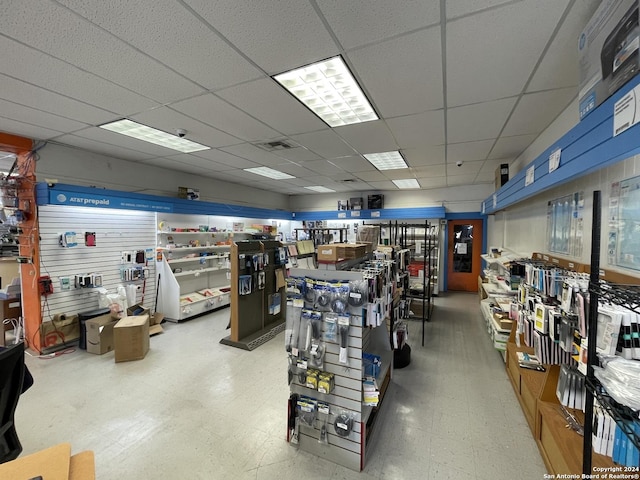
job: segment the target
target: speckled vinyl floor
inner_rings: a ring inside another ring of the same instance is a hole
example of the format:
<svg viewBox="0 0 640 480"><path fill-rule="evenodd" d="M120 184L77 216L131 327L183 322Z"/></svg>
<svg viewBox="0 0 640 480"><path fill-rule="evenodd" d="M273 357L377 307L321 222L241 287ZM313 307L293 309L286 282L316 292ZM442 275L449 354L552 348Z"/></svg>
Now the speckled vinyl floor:
<svg viewBox="0 0 640 480"><path fill-rule="evenodd" d="M420 346L420 322L410 322L412 363L395 372L378 420L371 451L363 472L354 472L295 449L285 441L287 397L286 364L282 334L252 352L221 345L218 341L227 335L228 309L177 325L164 323L165 333L151 338L151 349L145 360L115 364L111 353L99 357L80 351L46 360L27 357L27 363L35 379L35 385L21 397L15 420L25 455L60 442L70 442L74 453L87 449L95 451L98 480L227 479L329 480L333 479L536 480L543 478L544 465L508 380L500 354L492 348L482 320L476 294L453 293L437 298L433 321L426 324L426 346Z"/></svg>

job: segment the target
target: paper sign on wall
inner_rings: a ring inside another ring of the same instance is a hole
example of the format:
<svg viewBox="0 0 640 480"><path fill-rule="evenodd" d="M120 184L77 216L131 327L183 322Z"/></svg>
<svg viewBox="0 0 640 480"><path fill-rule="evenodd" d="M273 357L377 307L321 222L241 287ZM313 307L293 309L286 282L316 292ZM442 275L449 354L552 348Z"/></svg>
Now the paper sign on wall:
<svg viewBox="0 0 640 480"><path fill-rule="evenodd" d="M497 204L497 196L495 193L493 196L493 208L496 208Z"/></svg>
<svg viewBox="0 0 640 480"><path fill-rule="evenodd" d="M371 217L374 218L379 218L380 216L380 211L372 211L371 213Z"/></svg>
<svg viewBox="0 0 640 480"><path fill-rule="evenodd" d="M351 217L360 217L360 211L354 210L352 210L351 213Z"/></svg>
<svg viewBox="0 0 640 480"><path fill-rule="evenodd" d="M338 214L338 218L346 218L347 216L346 212L339 212Z"/></svg>
<svg viewBox="0 0 640 480"><path fill-rule="evenodd" d="M531 185L534 181L535 175L535 165L533 165L527 169L526 173L525 182L525 186Z"/></svg>
<svg viewBox="0 0 640 480"><path fill-rule="evenodd" d="M640 121L640 85L638 85L614 104L613 131L613 137L625 131Z"/></svg>
<svg viewBox="0 0 640 480"><path fill-rule="evenodd" d="M562 149L558 148L552 152L549 157L549 173L550 173L556 170L560 165L561 154L561 150Z"/></svg>

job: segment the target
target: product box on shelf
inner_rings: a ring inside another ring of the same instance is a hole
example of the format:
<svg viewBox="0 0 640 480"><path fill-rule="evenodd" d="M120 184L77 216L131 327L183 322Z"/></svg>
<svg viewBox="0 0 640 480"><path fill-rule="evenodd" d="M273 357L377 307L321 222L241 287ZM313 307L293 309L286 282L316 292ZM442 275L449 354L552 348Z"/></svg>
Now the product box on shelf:
<svg viewBox="0 0 640 480"><path fill-rule="evenodd" d="M87 352L89 353L101 355L113 350L114 348L114 327L118 322L118 320L114 320L110 314L106 314L101 316L90 319L85 322L86 332L86 340Z"/></svg>
<svg viewBox="0 0 640 480"><path fill-rule="evenodd" d="M360 258L366 255L367 250L367 246L364 244L343 244L344 253L343 257L347 259L353 259Z"/></svg>
<svg viewBox="0 0 640 480"><path fill-rule="evenodd" d="M319 245L317 248L317 259L320 261L325 261L334 262L344 257L344 251L343 244L331 244L327 245Z"/></svg>
<svg viewBox="0 0 640 480"><path fill-rule="evenodd" d="M149 315L141 315L139 316L127 316L118 321L113 330L114 336L115 361L120 362L143 359L146 355L149 349Z"/></svg>
<svg viewBox="0 0 640 480"><path fill-rule="evenodd" d="M495 189L497 190L508 182L509 178L509 163L503 163L496 169L495 174Z"/></svg>
<svg viewBox="0 0 640 480"><path fill-rule="evenodd" d="M579 111L581 120L638 73L640 62L639 50L640 46L639 0L603 0L598 8L582 32L578 40L579 70Z"/></svg>

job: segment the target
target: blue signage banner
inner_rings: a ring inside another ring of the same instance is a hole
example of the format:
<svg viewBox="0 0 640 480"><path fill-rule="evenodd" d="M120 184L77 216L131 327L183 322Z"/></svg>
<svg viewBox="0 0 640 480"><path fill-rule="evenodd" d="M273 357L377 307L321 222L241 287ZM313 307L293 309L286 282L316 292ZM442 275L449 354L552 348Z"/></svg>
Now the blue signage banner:
<svg viewBox="0 0 640 480"><path fill-rule="evenodd" d="M151 201L134 198L115 197L115 196L74 192L54 189L49 191L49 203L53 205L62 205L119 209L153 211L166 212L173 212L173 206L170 202Z"/></svg>

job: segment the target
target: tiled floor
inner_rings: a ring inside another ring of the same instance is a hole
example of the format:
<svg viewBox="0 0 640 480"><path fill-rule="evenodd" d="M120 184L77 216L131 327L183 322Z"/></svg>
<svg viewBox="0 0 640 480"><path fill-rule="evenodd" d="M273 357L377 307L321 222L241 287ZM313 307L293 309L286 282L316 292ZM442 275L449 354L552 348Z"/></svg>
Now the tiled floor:
<svg viewBox="0 0 640 480"><path fill-rule="evenodd" d="M375 479L482 480L541 479L546 471L508 380L499 354L492 347L482 322L476 294L456 293L437 298L433 321L427 324L425 347L420 347L420 323L411 322L412 365L404 369L396 370L377 424L373 448L363 473L354 472L295 449L285 442L287 383L282 334L251 353L219 344L219 339L227 335L228 309L181 324L165 324L165 333L151 339L151 350L143 361L114 364L113 354L97 356L81 351L47 360L27 357L27 363L35 378L35 384L19 401L16 424L26 454L60 442L71 442L74 453L88 448L96 452L98 479L208 479Z"/></svg>

